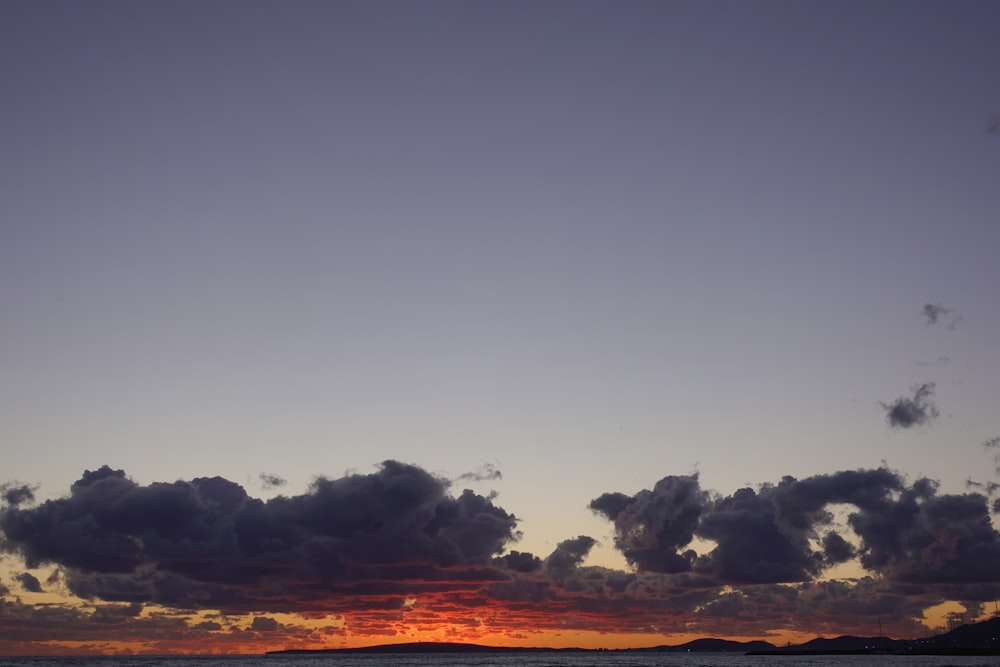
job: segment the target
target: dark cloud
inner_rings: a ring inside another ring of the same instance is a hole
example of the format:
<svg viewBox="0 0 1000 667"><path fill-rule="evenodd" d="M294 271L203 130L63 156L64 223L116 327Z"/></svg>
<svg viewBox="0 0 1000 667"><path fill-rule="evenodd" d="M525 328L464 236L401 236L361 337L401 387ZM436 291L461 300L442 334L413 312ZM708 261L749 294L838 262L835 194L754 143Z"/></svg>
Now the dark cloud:
<svg viewBox="0 0 1000 667"><path fill-rule="evenodd" d="M35 498L34 494L35 488L27 485L13 484L0 484L0 498L5 503L12 506L34 502Z"/></svg>
<svg viewBox="0 0 1000 667"><path fill-rule="evenodd" d="M774 497L777 508L777 515L784 531L807 535L814 525L825 526L833 519L826 508L833 503L854 505L859 508L882 507L890 496L904 489L904 482L898 474L884 467L876 469L839 471L834 473L815 475L800 481L787 475L775 488L765 484L764 490Z"/></svg>
<svg viewBox="0 0 1000 667"><path fill-rule="evenodd" d="M271 473L260 473L259 477L263 489L272 489L286 486L287 480L278 475Z"/></svg>
<svg viewBox="0 0 1000 667"><path fill-rule="evenodd" d="M272 618L264 616L255 616L250 627L251 630L255 631L272 632L277 630L281 627L278 621Z"/></svg>
<svg viewBox="0 0 1000 667"><path fill-rule="evenodd" d="M857 512L849 517L849 523L861 539L860 562L866 569L877 572L894 581L910 583L1000 583L1000 538L990 523L987 499L980 494L936 495L936 483L921 478L887 506Z"/></svg>
<svg viewBox="0 0 1000 667"><path fill-rule="evenodd" d="M766 488L759 494L748 488L744 488L725 498L719 499L703 516L697 528L697 536L715 541L717 546L710 552L694 561L696 570L721 581L744 584L801 581L820 573L822 564L810 549L807 541L799 530L782 530L772 488Z"/></svg>
<svg viewBox="0 0 1000 667"><path fill-rule="evenodd" d="M305 493L264 500L249 497L243 488L219 477L140 486L121 471L105 467L83 474L67 496L32 506L5 506L0 512L4 551L20 555L29 564L56 566L58 587L88 601L77 613L68 605L23 605L20 600L0 599L0 651L25 637L127 641L137 632L158 638L149 647L165 652L198 641L223 646L275 645L328 646L334 635L401 636L420 629L462 626L465 641L483 633L590 631L765 636L775 629L866 633L882 619L888 631L919 635L914 619L948 599L984 603L1000 596L1000 538L990 522L991 504L983 493L943 494L931 479L908 480L886 468L841 471L720 493L702 488L697 475L669 475L637 494L604 493L589 505L614 525L615 545L635 567L626 571L584 564L596 541L585 535L561 541L546 558L508 549L517 537L517 519L487 498L467 490L453 495L450 483L417 467L388 460L373 474L318 479ZM829 568L855 560L868 575L854 581L828 581ZM339 620L324 629L291 626L281 612ZM16 644L22 654L36 646Z"/></svg>
<svg viewBox="0 0 1000 667"><path fill-rule="evenodd" d="M445 581L479 577L517 536L517 519L488 499L467 490L457 497L450 495L448 482L417 467L388 460L374 474L317 479L306 494L261 500L249 497L241 486L219 477L140 486L120 471L105 466L85 473L72 485L69 497L47 501L33 508L8 507L0 511L3 551L19 553L30 568L52 563L63 567L69 589L81 597L130 602L155 602L172 606L249 608L299 608L302 598L322 599L372 581L405 582L417 576Z"/></svg>
<svg viewBox="0 0 1000 667"><path fill-rule="evenodd" d="M195 629L211 631L218 631L222 630L222 625L217 622L213 621L204 621L191 626Z"/></svg>
<svg viewBox="0 0 1000 667"><path fill-rule="evenodd" d="M612 521L616 521L619 515L623 513L634 502L633 498L617 491L604 494L590 503L590 509L596 513L604 515L608 519Z"/></svg>
<svg viewBox="0 0 1000 667"><path fill-rule="evenodd" d="M726 497L706 493L697 486L697 477L666 477L651 490L641 491L633 497L607 493L590 504L615 522L617 547L642 571L659 571L648 565L683 561L690 571L722 585L736 585L799 582L815 579L828 567L858 556L863 567L894 581L951 584L1000 581L1000 538L990 523L987 498L981 494L937 495L936 483L922 478L908 486L898 474L884 468L872 470L844 471L799 480L786 476L778 485L764 485L758 490L743 488ZM858 547L830 528L834 518L829 508L834 504L854 507L846 522L858 540ZM705 554L677 553L695 537L712 541L715 546Z"/></svg>
<svg viewBox="0 0 1000 667"><path fill-rule="evenodd" d="M579 536L575 538L565 540L559 543L554 551L549 555L544 564L547 572L551 577L558 580L566 578L579 566L596 542L593 538L586 536Z"/></svg>
<svg viewBox="0 0 1000 667"><path fill-rule="evenodd" d="M832 517L826 507L834 503L847 503L867 507L901 486L897 477L888 470L844 471L828 475L818 475L801 481L786 476L778 485L764 485L756 492L750 489L740 489L731 496L718 498L704 514L695 535L717 542L715 549L696 560L696 570L728 583L771 583L805 581L818 575L832 562L827 550L838 546L834 537L828 545L819 543L819 529L830 524Z"/></svg>
<svg viewBox="0 0 1000 667"><path fill-rule="evenodd" d="M39 593L43 592L41 582L33 575L27 572L22 572L15 577L26 591L35 593Z"/></svg>
<svg viewBox="0 0 1000 667"><path fill-rule="evenodd" d="M937 408L932 399L935 388L935 382L913 386L911 390L913 395L909 397L901 397L889 404L879 403L886 412L886 420L892 428L909 428L913 426L926 424L939 415Z"/></svg>
<svg viewBox="0 0 1000 667"><path fill-rule="evenodd" d="M139 603L132 603L125 605L100 605L95 608L91 618L97 621L107 623L120 623L128 619L133 619L139 616L143 610L143 605Z"/></svg>
<svg viewBox="0 0 1000 667"><path fill-rule="evenodd" d="M986 129L987 133L992 134L1000 134L1000 113L996 113L986 122Z"/></svg>
<svg viewBox="0 0 1000 667"><path fill-rule="evenodd" d="M502 556L497 559L498 564L505 568L516 572L527 573L538 571L542 566L542 562L540 558L530 553L513 550L508 554Z"/></svg>
<svg viewBox="0 0 1000 667"><path fill-rule="evenodd" d="M853 558L856 553L852 544L846 540L838 533L834 531L829 531L824 535L822 543L823 553L825 561L829 564L838 564L847 562Z"/></svg>
<svg viewBox="0 0 1000 667"><path fill-rule="evenodd" d="M691 542L702 515L710 503L709 494L700 488L697 474L685 476L668 476L658 481L652 490L643 490L631 498L620 493L607 493L590 502L590 509L610 519L615 525L615 545L625 556L627 560L641 571L668 573L684 572L690 569L694 552L679 552Z"/></svg>
<svg viewBox="0 0 1000 667"><path fill-rule="evenodd" d="M227 631L225 624L214 621L192 623L188 612L159 609L143 615L139 605L97 605L91 613L84 605L30 605L14 601L0 604L0 651L4 655L33 655L66 653L68 648L75 655L121 653L123 645L143 646L146 652L157 655L198 652L232 654L247 652L252 633ZM329 632L324 628L282 625L279 629L262 636L255 648L259 651L277 646L315 646L328 645Z"/></svg>

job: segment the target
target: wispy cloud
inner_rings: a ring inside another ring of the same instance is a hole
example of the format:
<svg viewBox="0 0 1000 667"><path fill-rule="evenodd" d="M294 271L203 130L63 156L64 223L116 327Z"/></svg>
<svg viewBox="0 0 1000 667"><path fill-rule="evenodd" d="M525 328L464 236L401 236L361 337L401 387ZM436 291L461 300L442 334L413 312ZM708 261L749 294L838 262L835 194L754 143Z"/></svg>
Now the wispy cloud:
<svg viewBox="0 0 1000 667"><path fill-rule="evenodd" d="M985 450L993 452L994 460L995 472L1000 475L1000 436L995 436L984 441L982 445Z"/></svg>
<svg viewBox="0 0 1000 667"><path fill-rule="evenodd" d="M922 313L929 325L937 323L940 318L952 312L950 308L940 304L928 304L923 305Z"/></svg>
<svg viewBox="0 0 1000 667"><path fill-rule="evenodd" d="M948 307L942 304L933 304L927 303L922 308L921 313L925 318L928 325L933 325L946 316L951 316L947 326L952 329L956 327L962 320L961 316L957 314L954 308Z"/></svg>
<svg viewBox="0 0 1000 667"><path fill-rule="evenodd" d="M454 480L458 482L472 482L498 480L502 478L502 474L498 466L492 463L485 463L474 470L461 474Z"/></svg>

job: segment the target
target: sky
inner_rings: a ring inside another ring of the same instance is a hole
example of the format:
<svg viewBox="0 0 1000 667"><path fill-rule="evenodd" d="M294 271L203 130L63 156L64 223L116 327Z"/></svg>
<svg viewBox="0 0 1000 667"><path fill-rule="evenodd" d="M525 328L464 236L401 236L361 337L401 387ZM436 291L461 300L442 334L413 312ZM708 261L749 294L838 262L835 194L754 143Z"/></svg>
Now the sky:
<svg viewBox="0 0 1000 667"><path fill-rule="evenodd" d="M0 654L123 652L252 652L432 640L539 646L648 647L705 636L784 641L845 634L920 637L954 620L990 616L1000 596L1000 299L1000 47L997 2L590 1L56 1L4 0L0 5L0 534Z"/></svg>

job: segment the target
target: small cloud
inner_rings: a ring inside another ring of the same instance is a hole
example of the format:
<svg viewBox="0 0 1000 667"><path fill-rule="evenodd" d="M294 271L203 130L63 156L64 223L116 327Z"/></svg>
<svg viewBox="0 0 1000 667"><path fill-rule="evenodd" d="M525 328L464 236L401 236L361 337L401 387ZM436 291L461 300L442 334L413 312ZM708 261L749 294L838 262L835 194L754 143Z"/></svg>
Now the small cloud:
<svg viewBox="0 0 1000 667"><path fill-rule="evenodd" d="M222 626L218 622L212 621L204 621L192 626L196 629L213 632L222 631Z"/></svg>
<svg viewBox="0 0 1000 667"><path fill-rule="evenodd" d="M270 473L260 473L259 478L264 489L269 489L278 488L284 486L288 481L276 474Z"/></svg>
<svg viewBox="0 0 1000 667"><path fill-rule="evenodd" d="M513 550L509 553L496 559L497 563L513 571L523 573L528 573L537 571L542 567L542 562L540 558L530 553Z"/></svg>
<svg viewBox="0 0 1000 667"><path fill-rule="evenodd" d="M23 503L29 503L34 502L34 494L35 488L27 485L22 485L14 483L0 484L0 498L6 503L11 506L17 506Z"/></svg>
<svg viewBox="0 0 1000 667"><path fill-rule="evenodd" d="M139 617L143 610L143 605L138 602L134 602L124 605L113 604L109 605L100 605L95 608L91 616L96 622L111 623L116 623L120 622L124 619L135 618Z"/></svg>
<svg viewBox="0 0 1000 667"><path fill-rule="evenodd" d="M955 309L941 304L932 304L928 303L922 307L921 314L926 318L928 326L936 324L944 317L950 315L951 317L947 325L948 329L953 329L964 319L958 314Z"/></svg>
<svg viewBox="0 0 1000 667"><path fill-rule="evenodd" d="M265 632L278 630L280 628L280 624L274 618L262 616L255 616L249 629L256 631L263 631Z"/></svg>
<svg viewBox="0 0 1000 667"><path fill-rule="evenodd" d="M910 397L901 397L889 404L879 403L886 411L886 420L892 428L909 428L913 426L926 424L939 415L938 410L931 399L936 385L932 382L915 386L910 389L914 394Z"/></svg>
<svg viewBox="0 0 1000 667"><path fill-rule="evenodd" d="M831 564L837 564L847 562L855 556L856 552L853 546L838 533L834 531L828 531L822 540L823 554L825 561Z"/></svg>
<svg viewBox="0 0 1000 667"><path fill-rule="evenodd" d="M22 572L15 577L26 591L34 593L40 593L44 592L38 579L28 572Z"/></svg>
<svg viewBox="0 0 1000 667"><path fill-rule="evenodd" d="M927 324L930 325L936 324L940 318L952 312L952 309L940 304L925 304L922 310L922 314L927 320Z"/></svg>
<svg viewBox="0 0 1000 667"><path fill-rule="evenodd" d="M988 134L1000 135L1000 113L996 113L986 122L986 130Z"/></svg>
<svg viewBox="0 0 1000 667"><path fill-rule="evenodd" d="M487 463L474 470L458 476L455 481L462 482L486 481L502 479L502 473L496 465L491 463Z"/></svg>

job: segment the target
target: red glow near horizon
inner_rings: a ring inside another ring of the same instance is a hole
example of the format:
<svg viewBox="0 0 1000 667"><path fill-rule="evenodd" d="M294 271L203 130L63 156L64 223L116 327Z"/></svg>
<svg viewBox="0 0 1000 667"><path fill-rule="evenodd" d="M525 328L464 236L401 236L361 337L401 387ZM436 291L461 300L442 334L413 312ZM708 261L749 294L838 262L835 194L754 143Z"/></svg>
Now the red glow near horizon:
<svg viewBox="0 0 1000 667"><path fill-rule="evenodd" d="M814 619L813 625L779 629L741 624L741 634L726 632L734 626L724 618L714 625L696 624L694 616L676 616L655 626L651 617L638 615L625 619L599 613L585 614L541 608L489 606L463 608L440 597L434 604L413 600L404 609L357 612L341 617L312 614L268 614L230 616L206 612L195 617L157 608L146 609L140 617L115 623L94 622L94 612L68 606L62 612L67 616L57 629L50 621L33 625L26 616L18 620L10 603L3 610L5 630L0 640L0 655L138 654L256 654L274 650L349 648L423 641L471 643L509 647L537 647L601 649L624 649L683 643L703 637L717 637L739 641L764 640L776 645L804 642L814 637L846 634L845 627L856 627L856 634L875 635L871 628L852 626L826 627L824 619ZM886 633L900 637L886 624Z"/></svg>

